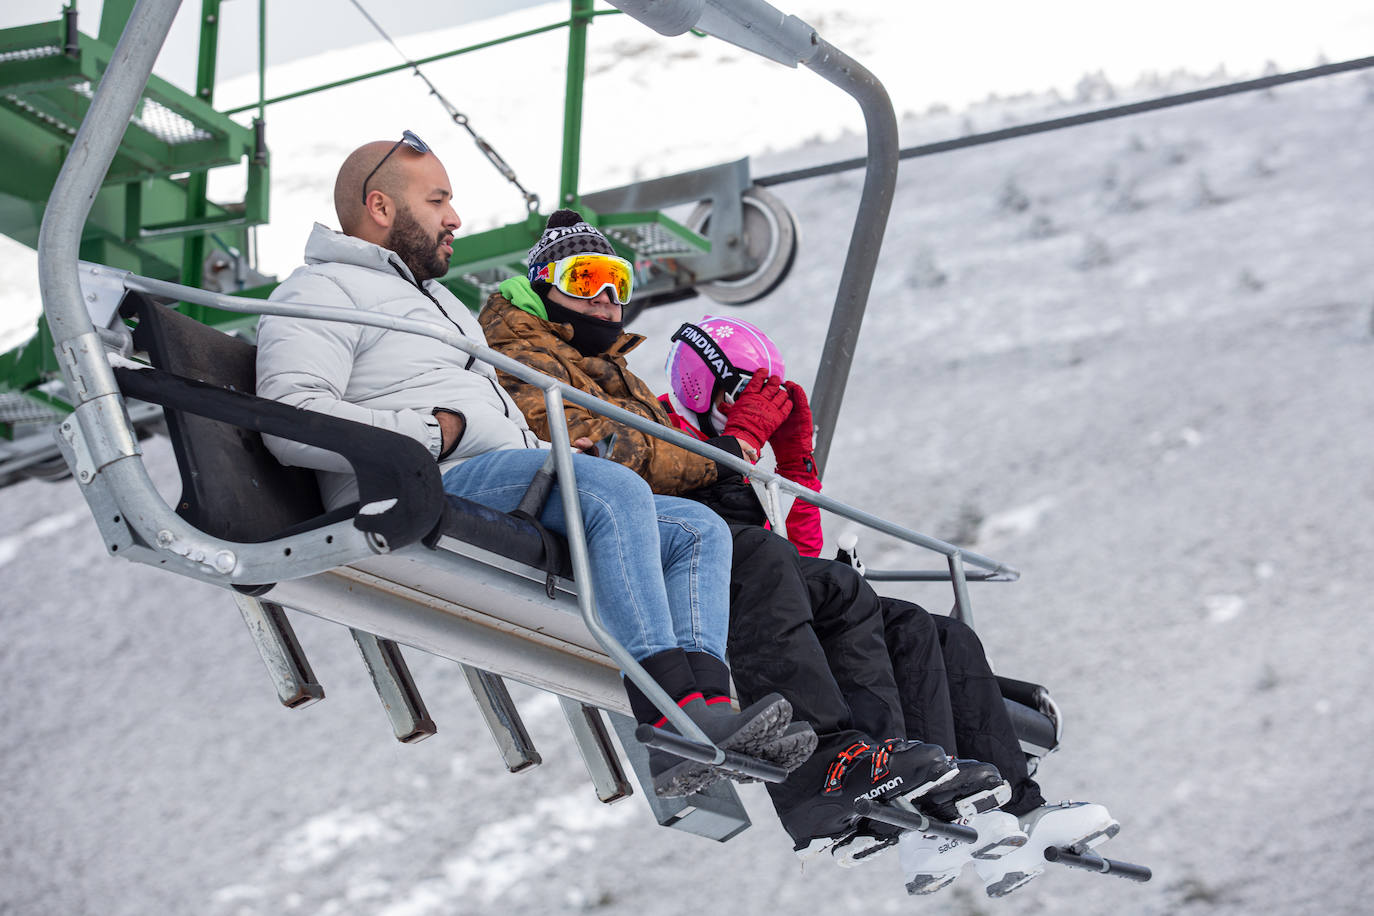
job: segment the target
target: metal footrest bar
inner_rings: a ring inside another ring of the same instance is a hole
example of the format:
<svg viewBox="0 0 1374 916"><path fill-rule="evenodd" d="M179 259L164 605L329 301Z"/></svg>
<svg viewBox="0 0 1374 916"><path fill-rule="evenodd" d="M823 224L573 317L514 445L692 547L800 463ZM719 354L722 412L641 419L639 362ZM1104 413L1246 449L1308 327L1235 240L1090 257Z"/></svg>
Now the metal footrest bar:
<svg viewBox="0 0 1374 916"><path fill-rule="evenodd" d="M608 804L631 796L633 792L611 739L600 710L560 695L560 703L599 800Z"/></svg>
<svg viewBox="0 0 1374 916"><path fill-rule="evenodd" d="M676 734L664 731L647 724L640 724L635 731L635 738L645 746L666 751L691 760L716 765L723 769L729 770L768 782L782 782L789 772L781 766L731 751L720 749L713 745L703 745ZM716 764L718 753L723 753L724 760Z"/></svg>
<svg viewBox="0 0 1374 916"><path fill-rule="evenodd" d="M750 826L750 820L740 800L735 786L727 780L719 780L697 793L686 797L659 797L655 793L648 761L649 749L635 740L636 721L622 714L607 713L610 723L618 737L626 758L643 790L642 795L659 825L724 843Z"/></svg>
<svg viewBox="0 0 1374 916"><path fill-rule="evenodd" d="M977 831L970 827L929 818L921 813L901 808L886 802L877 802L864 798L858 798L854 804L854 809L859 815L894 826L920 832L940 835L972 843L978 839Z"/></svg>
<svg viewBox="0 0 1374 916"><path fill-rule="evenodd" d="M1108 874L1112 874L1125 879L1143 883L1152 879L1152 871L1149 867L1098 856L1090 852L1076 853L1067 848L1051 846L1044 850L1044 856L1047 861L1077 868Z"/></svg>
<svg viewBox="0 0 1374 916"><path fill-rule="evenodd" d="M543 760L532 742L503 680L494 674L463 664L462 669L472 691L474 698L509 772L514 773L539 765Z"/></svg>
<svg viewBox="0 0 1374 916"><path fill-rule="evenodd" d="M234 597L259 653L272 678L281 703L288 708L301 708L324 698L324 688L317 681L282 607L277 604L235 592Z"/></svg>
<svg viewBox="0 0 1374 916"><path fill-rule="evenodd" d="M390 720L397 740L409 744L416 743L435 734L438 727L429 715L397 644L361 630L349 629L362 656L379 698Z"/></svg>

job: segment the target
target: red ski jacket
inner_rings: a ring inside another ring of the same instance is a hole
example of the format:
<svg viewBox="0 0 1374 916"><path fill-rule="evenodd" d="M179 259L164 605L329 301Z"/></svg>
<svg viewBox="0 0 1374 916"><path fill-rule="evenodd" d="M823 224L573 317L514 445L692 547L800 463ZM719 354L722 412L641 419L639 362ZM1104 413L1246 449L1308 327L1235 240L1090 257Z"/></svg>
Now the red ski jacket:
<svg viewBox="0 0 1374 916"><path fill-rule="evenodd" d="M803 556L815 557L819 555L823 546L823 536L819 508L798 498L793 504L785 520L788 538ZM669 394L658 397L673 424L678 430L705 442L709 437L677 411ZM785 471L774 469L777 473L816 492L821 491L821 484L815 474L802 471Z"/></svg>

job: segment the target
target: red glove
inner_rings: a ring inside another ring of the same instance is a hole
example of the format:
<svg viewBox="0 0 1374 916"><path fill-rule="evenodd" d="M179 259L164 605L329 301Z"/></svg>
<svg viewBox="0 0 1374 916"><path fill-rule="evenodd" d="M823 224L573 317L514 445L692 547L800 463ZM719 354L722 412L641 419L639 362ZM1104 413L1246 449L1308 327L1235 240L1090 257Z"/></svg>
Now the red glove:
<svg viewBox="0 0 1374 916"><path fill-rule="evenodd" d="M789 393L782 385L782 379L776 376L765 377L756 372L734 404L726 408L727 422L722 434L736 437L750 444L757 452L787 417L793 406Z"/></svg>
<svg viewBox="0 0 1374 916"><path fill-rule="evenodd" d="M786 418L776 429L770 439L780 472L787 470L807 470L814 475L814 464L812 460L814 445L813 417L805 391L799 384L787 380L783 387L790 397L792 409Z"/></svg>

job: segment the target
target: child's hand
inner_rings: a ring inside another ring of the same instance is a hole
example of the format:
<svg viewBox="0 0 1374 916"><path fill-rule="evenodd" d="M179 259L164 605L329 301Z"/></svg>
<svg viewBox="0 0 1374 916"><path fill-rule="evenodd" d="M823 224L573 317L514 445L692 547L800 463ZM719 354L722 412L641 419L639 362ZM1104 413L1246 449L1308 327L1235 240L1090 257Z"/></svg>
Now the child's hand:
<svg viewBox="0 0 1374 916"><path fill-rule="evenodd" d="M733 405L728 408L726 425L723 434L736 437L743 443L753 448L756 456L794 407L789 393L782 385L782 379L776 376L763 377L760 373L756 373Z"/></svg>
<svg viewBox="0 0 1374 916"><path fill-rule="evenodd" d="M804 389L796 382L788 381L783 383L784 390L790 395L791 410L787 417L776 429L770 438L779 466L796 464L812 456L814 448L814 429L812 413Z"/></svg>

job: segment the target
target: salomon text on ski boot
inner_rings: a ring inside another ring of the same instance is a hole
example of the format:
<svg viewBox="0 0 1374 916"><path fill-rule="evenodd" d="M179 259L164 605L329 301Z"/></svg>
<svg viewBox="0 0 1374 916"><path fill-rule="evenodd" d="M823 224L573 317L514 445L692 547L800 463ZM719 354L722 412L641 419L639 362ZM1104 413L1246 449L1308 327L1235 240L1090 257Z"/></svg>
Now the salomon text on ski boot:
<svg viewBox="0 0 1374 916"><path fill-rule="evenodd" d="M825 778L819 793L781 818L794 842L797 855L805 860L828 851L844 866L866 862L871 856L895 844L896 834L882 825L872 825L860 819L853 808L859 798L910 806L919 796L956 777L958 771L939 746L891 739L876 745L858 739L826 762Z"/></svg>

